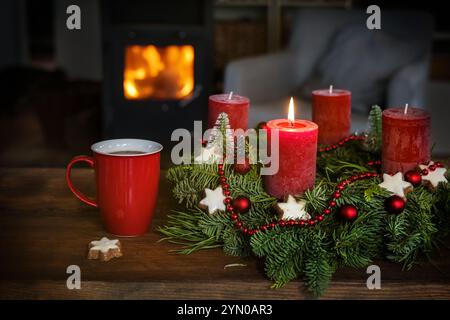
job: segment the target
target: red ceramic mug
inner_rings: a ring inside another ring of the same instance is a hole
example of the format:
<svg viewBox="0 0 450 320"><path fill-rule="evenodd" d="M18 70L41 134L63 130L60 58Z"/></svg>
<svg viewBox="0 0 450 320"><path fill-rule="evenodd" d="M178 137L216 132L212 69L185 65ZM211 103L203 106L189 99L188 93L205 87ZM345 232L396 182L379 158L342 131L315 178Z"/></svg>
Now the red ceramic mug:
<svg viewBox="0 0 450 320"><path fill-rule="evenodd" d="M91 206L99 208L108 232L118 236L137 236L146 233L151 222L157 198L160 170L160 153L162 146L158 143L152 141L136 139L117 139L98 142L92 145L93 157L85 156L78 156L72 159L66 169L66 180L70 189L77 198ZM73 186L71 179L71 167L78 162L86 162L95 170L96 182L96 200L90 199Z"/></svg>

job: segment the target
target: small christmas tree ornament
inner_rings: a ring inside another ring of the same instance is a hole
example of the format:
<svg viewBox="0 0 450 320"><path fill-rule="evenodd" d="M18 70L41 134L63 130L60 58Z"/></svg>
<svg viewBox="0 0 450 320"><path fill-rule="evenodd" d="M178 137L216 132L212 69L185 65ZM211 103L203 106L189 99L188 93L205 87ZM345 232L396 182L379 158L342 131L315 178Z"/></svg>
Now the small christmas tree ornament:
<svg viewBox="0 0 450 320"><path fill-rule="evenodd" d="M220 186L213 190L206 188L205 191L205 198L202 199L199 204L199 207L203 209L207 209L209 215L213 215L214 214L218 212L216 211L225 211L226 207L224 201L226 197L223 194L222 187Z"/></svg>
<svg viewBox="0 0 450 320"><path fill-rule="evenodd" d="M223 155L230 155L234 154L234 137L229 122L229 116L223 112L218 115L215 125L211 130L208 140L208 146L212 146L215 150L219 150L218 153L223 157Z"/></svg>
<svg viewBox="0 0 450 320"><path fill-rule="evenodd" d="M386 199L384 205L385 205L385 209L388 213L393 214L397 214L401 213L404 209L406 204L405 200L401 197L397 195L394 195Z"/></svg>
<svg viewBox="0 0 450 320"><path fill-rule="evenodd" d="M405 173L405 180L410 183L415 187L419 186L422 182L422 178L419 172L418 172L414 170L411 170Z"/></svg>
<svg viewBox="0 0 450 320"><path fill-rule="evenodd" d="M307 202L303 200L298 201L291 195L289 195L287 201L279 203L275 207L280 214L280 218L283 220L295 220L299 219L305 221L311 219L311 216L307 213L305 207Z"/></svg>
<svg viewBox="0 0 450 320"><path fill-rule="evenodd" d="M382 109L377 105L374 106L373 105L369 114L369 123L370 129L366 139L363 143L363 147L367 150L373 153L376 153L380 151L382 142Z"/></svg>
<svg viewBox="0 0 450 320"><path fill-rule="evenodd" d="M251 166L249 160L246 158L244 163L243 164L239 164L239 163L234 164L233 168L236 173L244 175L248 173L251 169Z"/></svg>
<svg viewBox="0 0 450 320"><path fill-rule="evenodd" d="M352 205L348 204L350 205L344 205L339 208L337 212L339 216L340 217L347 221L350 221L354 220L358 216L358 212L356 207Z"/></svg>
<svg viewBox="0 0 450 320"><path fill-rule="evenodd" d="M403 175L401 172L397 172L395 175L383 174L383 181L379 186L393 193L394 194L404 198L406 193L412 190L412 184L408 182L403 180Z"/></svg>
<svg viewBox="0 0 450 320"><path fill-rule="evenodd" d="M233 209L237 212L241 213L245 213L249 211L251 206L251 201L245 196L239 196L235 198L234 199L232 202Z"/></svg>

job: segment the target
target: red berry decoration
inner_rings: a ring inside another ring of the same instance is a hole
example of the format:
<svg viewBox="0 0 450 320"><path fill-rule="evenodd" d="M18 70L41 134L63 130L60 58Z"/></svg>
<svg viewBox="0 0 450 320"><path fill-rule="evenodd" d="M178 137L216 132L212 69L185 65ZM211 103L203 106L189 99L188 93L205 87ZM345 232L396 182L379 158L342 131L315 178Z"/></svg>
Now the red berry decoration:
<svg viewBox="0 0 450 320"><path fill-rule="evenodd" d="M243 196L238 196L232 201L232 205L235 211L240 213L244 213L248 212L251 206L251 202L247 197Z"/></svg>
<svg viewBox="0 0 450 320"><path fill-rule="evenodd" d="M415 187L419 186L421 184L422 180L422 178L419 172L412 170L411 171L407 171L405 174L405 180L409 182Z"/></svg>
<svg viewBox="0 0 450 320"><path fill-rule="evenodd" d="M385 200L385 209L388 213L393 214L398 214L402 212L404 210L406 202L405 201L402 197L395 195L393 195Z"/></svg>
<svg viewBox="0 0 450 320"><path fill-rule="evenodd" d="M354 220L357 217L358 213L357 209L355 206L351 205L344 205L340 207L337 212L340 217L348 221Z"/></svg>
<svg viewBox="0 0 450 320"><path fill-rule="evenodd" d="M234 166L234 171L239 174L245 175L246 174L251 170L251 166L248 159L245 159L245 163L241 164L236 163Z"/></svg>

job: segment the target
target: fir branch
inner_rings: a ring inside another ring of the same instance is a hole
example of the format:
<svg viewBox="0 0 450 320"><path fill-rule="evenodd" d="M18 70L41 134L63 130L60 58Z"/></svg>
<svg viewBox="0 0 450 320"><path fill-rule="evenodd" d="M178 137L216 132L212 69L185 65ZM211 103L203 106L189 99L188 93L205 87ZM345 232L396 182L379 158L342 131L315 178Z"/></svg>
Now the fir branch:
<svg viewBox="0 0 450 320"><path fill-rule="evenodd" d="M313 188L308 190L304 193L303 197L307 202L307 212L314 213L321 212L324 207L326 206L329 195L331 188L327 188L327 184L323 179Z"/></svg>
<svg viewBox="0 0 450 320"><path fill-rule="evenodd" d="M335 228L332 236L333 250L336 255L336 262L341 265L359 268L367 266L378 253L382 242L382 232L383 228L380 210L371 210L365 211L359 210L358 218L351 223L338 223Z"/></svg>
<svg viewBox="0 0 450 320"><path fill-rule="evenodd" d="M168 222L166 226L160 227L158 229L165 237L161 239L161 241L166 240L172 243L177 244L182 246L182 248L174 251L181 254L189 254L199 250L220 247L221 245L214 236L209 236L202 232L198 225L201 220L205 218L205 214L198 207L187 212L176 211L172 214L168 216Z"/></svg>
<svg viewBox="0 0 450 320"><path fill-rule="evenodd" d="M219 213L209 216L207 215L198 221L198 226L203 233L208 236L213 238L218 242L222 240L224 230L230 223L230 219L226 214L222 212L223 213Z"/></svg>
<svg viewBox="0 0 450 320"><path fill-rule="evenodd" d="M427 255L430 253L433 246L433 239L437 229L433 222L431 209L432 207L432 194L422 187L418 187L408 194L408 199L405 210L400 215L387 218L386 231L386 246L388 251L387 258L393 261L403 263L404 268L409 270L412 267L420 253Z"/></svg>
<svg viewBox="0 0 450 320"><path fill-rule="evenodd" d="M441 184L441 185L435 192L431 210L432 214L432 218L435 225L439 227L439 231L435 234L434 241L436 242L450 234L450 183Z"/></svg>
<svg viewBox="0 0 450 320"><path fill-rule="evenodd" d="M166 177L169 181L175 183L184 179L185 179L192 170L193 167L189 165L178 165L180 166L176 166L169 168Z"/></svg>
<svg viewBox="0 0 450 320"><path fill-rule="evenodd" d="M281 231L278 227L272 230L254 235L251 239L251 244L253 251L256 255L265 257L265 270L268 277L274 281L274 288L280 287L297 277L301 270L303 261L303 255L302 251L306 244L303 234L305 230L291 228Z"/></svg>
<svg viewBox="0 0 450 320"><path fill-rule="evenodd" d="M225 229L223 235L223 242L224 240L223 250L225 254L233 256L238 256L242 257L247 256L251 254L251 249L247 240L243 234L238 230L231 225Z"/></svg>
<svg viewBox="0 0 450 320"><path fill-rule="evenodd" d="M187 208L191 208L197 205L201 199L206 188L213 189L217 186L218 182L217 166L213 164L196 164L182 170L169 170L170 178L178 177L182 176L182 179L178 180L173 188L173 194L179 203L185 203Z"/></svg>
<svg viewBox="0 0 450 320"><path fill-rule="evenodd" d="M305 278L308 289L316 296L322 295L328 286L334 271L333 265L329 259L329 254L326 250L327 246L325 242L326 234L319 230L317 233L313 231L309 233L310 237L308 248L306 254L305 265L303 271L305 275Z"/></svg>

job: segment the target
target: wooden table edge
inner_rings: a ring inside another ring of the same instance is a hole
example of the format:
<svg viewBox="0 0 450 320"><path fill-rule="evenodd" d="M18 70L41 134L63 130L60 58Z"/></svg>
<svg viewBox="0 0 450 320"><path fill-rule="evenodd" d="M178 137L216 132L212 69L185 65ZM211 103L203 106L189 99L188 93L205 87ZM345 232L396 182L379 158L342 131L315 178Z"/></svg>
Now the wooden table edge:
<svg viewBox="0 0 450 320"><path fill-rule="evenodd" d="M231 300L295 300L316 299L305 288L302 281L294 281L279 289L270 289L270 281L249 282L245 281L217 281L181 283L177 281L126 282L86 281L81 281L81 289L68 290L65 280L22 280L20 281L0 281L0 299L12 300L31 299L47 299L51 300L58 299L105 299L110 300L123 299L176 300L180 299L193 300L199 299L216 300L224 299ZM370 290L360 281L333 281L325 294L321 299L367 299L384 300L427 299L450 300L450 282L432 283L427 282L393 281L383 282L380 290Z"/></svg>

